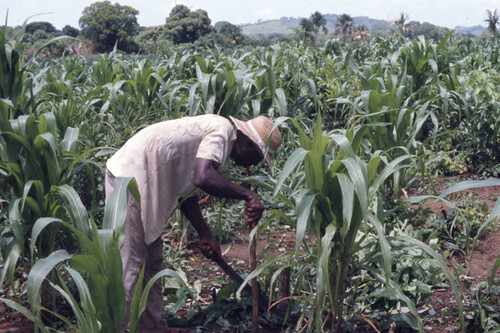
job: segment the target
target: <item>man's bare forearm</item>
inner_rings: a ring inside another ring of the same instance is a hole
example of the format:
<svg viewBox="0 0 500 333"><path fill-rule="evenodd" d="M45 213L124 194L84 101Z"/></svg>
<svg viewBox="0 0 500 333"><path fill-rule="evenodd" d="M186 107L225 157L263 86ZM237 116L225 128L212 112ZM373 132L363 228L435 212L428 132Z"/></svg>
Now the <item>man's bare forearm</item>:
<svg viewBox="0 0 500 333"><path fill-rule="evenodd" d="M198 203L198 197L196 196L186 198L186 199L182 201L180 208L183 214L185 215L196 230L201 238L205 238L211 236L211 232L202 215L201 210Z"/></svg>
<svg viewBox="0 0 500 333"><path fill-rule="evenodd" d="M217 165L215 162L204 159L196 159L195 181L195 185L210 195L232 199L241 199L247 201L257 196L250 190L242 186L238 185L222 176L216 171Z"/></svg>

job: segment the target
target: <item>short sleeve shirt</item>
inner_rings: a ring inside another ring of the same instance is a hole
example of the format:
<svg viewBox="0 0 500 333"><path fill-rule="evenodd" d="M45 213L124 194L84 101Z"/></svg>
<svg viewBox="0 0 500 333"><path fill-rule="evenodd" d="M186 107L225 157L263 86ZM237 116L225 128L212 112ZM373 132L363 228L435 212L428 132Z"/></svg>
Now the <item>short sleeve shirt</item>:
<svg viewBox="0 0 500 333"><path fill-rule="evenodd" d="M156 240L161 234L164 226L180 198L184 197L195 189L193 178L196 158L202 158L215 161L222 167L228 160L233 144L236 139L236 130L229 120L221 116L215 115L203 115L166 121L152 125L141 130L126 142L107 162L107 169L116 177L135 177L139 189L141 201L141 215L145 236L145 240L148 245Z"/></svg>

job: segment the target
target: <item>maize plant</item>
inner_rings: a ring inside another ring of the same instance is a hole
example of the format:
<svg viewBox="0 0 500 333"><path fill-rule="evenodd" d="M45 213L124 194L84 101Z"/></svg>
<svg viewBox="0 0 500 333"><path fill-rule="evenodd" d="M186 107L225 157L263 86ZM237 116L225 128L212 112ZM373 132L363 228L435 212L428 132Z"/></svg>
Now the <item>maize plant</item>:
<svg viewBox="0 0 500 333"><path fill-rule="evenodd" d="M365 160L357 154L367 131L367 127L353 128L343 134L322 135L319 116L311 139L304 133L296 120L291 120L297 130L301 147L292 153L285 164L276 185L274 194L284 196L282 190L290 192L295 203L296 253L287 253L270 260L259 267L247 277L246 282L281 261L285 261L279 272L288 267L301 267L299 279L304 279L304 272L311 270L315 272L314 295L312 319L308 323L308 331L330 331L341 332L343 328L343 319L346 311L351 311L348 301L354 302L359 281L353 279L362 271L367 272L375 280L383 284L388 293L405 303L417 320L418 329L423 332L423 324L419 317L416 306L393 278L390 238L385 234L383 200L380 194L380 189L388 177L398 170L409 166L402 163L411 159L409 155L404 155L390 161L383 151L376 151ZM285 181L292 173L296 175L304 175L305 183L299 182L294 190L283 185ZM307 234L313 235L316 242L313 249L304 240ZM430 256L439 261L439 255L431 250L423 244L417 244L427 250ZM454 284L454 279L447 269L445 264L441 261L441 268L447 272L447 276ZM378 242L368 241L367 234L374 234ZM283 214L274 213L275 215L286 219ZM274 273L274 280L278 273Z"/></svg>
<svg viewBox="0 0 500 333"><path fill-rule="evenodd" d="M6 263L3 268L0 283L3 283L5 276L12 277L17 260L22 256L28 254L26 241L36 220L41 217L54 216L61 214L57 186L70 183L72 171L79 162L83 159L84 155L77 155L78 128L68 128L63 139L59 139L55 118L52 113L47 113L40 116L38 121L34 115L26 116L21 116L13 120L2 122L0 130L0 170L4 183L0 189L0 195L7 201L8 221L9 227L4 229L2 236L2 255ZM36 254L43 257L53 252L56 241L57 229L48 229ZM4 111L2 117L7 117Z"/></svg>
<svg viewBox="0 0 500 333"><path fill-rule="evenodd" d="M27 288L28 301L31 311L8 299L0 298L0 302L4 302L24 315L35 323L35 331L49 332L52 330L40 320L42 312L50 312L64 322L75 332L95 332L112 333L120 331L125 305L125 298L122 280L122 265L119 249L127 209L126 204L126 195L132 195L140 201L136 183L130 178L119 178L115 182L116 186L105 207L102 228L98 229L92 218L88 214L74 189L67 185L59 186L59 192L65 203L62 208L67 212L67 219L51 218L47 217L38 219L33 228L31 235L30 250L35 253L38 237L47 229L54 225L71 232L81 246L79 252L71 253L64 249L56 250L45 258L38 260L28 275ZM167 277L190 292L186 282L174 271L167 269L160 271L142 290L142 282L138 282L136 292L131 302L132 310L131 316L132 324L131 332L137 332L137 322L146 305L147 296L152 285L158 278ZM52 272L58 275L58 283L50 281L50 285L70 306L75 318L74 322L69 318L54 312L44 306L43 296L40 292L43 283ZM72 280L77 288L78 297L68 288L68 280Z"/></svg>
<svg viewBox="0 0 500 333"><path fill-rule="evenodd" d="M30 83L26 69L27 69L28 64L24 64L21 51L21 45L16 41L6 41L4 32L0 29L0 99L4 100L8 100L11 105L5 118L1 117L2 123L6 119L12 119L21 114L25 114L30 103L30 99L26 100L26 95L30 88Z"/></svg>

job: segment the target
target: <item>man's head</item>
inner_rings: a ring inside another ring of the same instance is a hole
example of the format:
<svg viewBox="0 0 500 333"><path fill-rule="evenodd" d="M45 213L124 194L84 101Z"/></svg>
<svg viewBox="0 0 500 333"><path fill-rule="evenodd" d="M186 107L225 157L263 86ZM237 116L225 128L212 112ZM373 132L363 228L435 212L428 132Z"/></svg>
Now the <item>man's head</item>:
<svg viewBox="0 0 500 333"><path fill-rule="evenodd" d="M230 117L238 129L238 136L235 149L233 149L232 157L236 164L243 166L247 166L257 164L260 160L265 159L271 171L271 155L278 149L282 142L282 138L278 128L273 129L273 121L264 116L259 116L245 122L232 117Z"/></svg>

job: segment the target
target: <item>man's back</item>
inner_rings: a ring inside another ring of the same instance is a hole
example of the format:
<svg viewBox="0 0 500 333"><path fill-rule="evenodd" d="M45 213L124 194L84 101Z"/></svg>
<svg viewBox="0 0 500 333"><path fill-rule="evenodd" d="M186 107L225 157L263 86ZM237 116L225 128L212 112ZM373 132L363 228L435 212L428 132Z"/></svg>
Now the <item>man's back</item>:
<svg viewBox="0 0 500 333"><path fill-rule="evenodd" d="M146 240L148 244L155 240L160 234L178 199L185 196L194 189L193 178L196 158L203 158L216 161L220 165L224 165L229 157L233 142L236 138L235 130L230 121L223 117L215 115L203 115L195 117L189 117L158 123L144 128L126 142L107 162L107 169L116 177L135 177L141 197L141 212Z"/></svg>

